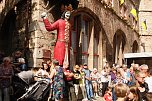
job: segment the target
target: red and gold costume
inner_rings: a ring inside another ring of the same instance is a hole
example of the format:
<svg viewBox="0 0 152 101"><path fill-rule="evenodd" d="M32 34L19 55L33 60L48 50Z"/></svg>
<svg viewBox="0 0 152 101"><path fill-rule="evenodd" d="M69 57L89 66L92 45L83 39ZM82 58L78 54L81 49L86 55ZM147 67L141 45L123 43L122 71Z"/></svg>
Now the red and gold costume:
<svg viewBox="0 0 152 101"><path fill-rule="evenodd" d="M69 34L70 36L69 31L70 26L69 22L63 19L60 19L55 22L51 24L48 20L49 19L44 19L43 22L44 20L45 27L47 31L50 31L57 30L57 40L56 44L54 48L54 59L57 59L58 60L60 65L63 65L64 60L66 52L66 45L69 51L69 38L70 38Z"/></svg>

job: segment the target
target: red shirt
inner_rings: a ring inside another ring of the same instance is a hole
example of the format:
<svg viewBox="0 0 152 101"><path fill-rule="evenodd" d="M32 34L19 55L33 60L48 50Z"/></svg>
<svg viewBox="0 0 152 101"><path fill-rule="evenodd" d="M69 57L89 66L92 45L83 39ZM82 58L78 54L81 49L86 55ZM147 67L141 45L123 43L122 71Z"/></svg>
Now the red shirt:
<svg viewBox="0 0 152 101"><path fill-rule="evenodd" d="M74 78L71 77L65 77L65 81L70 81ZM64 72L68 73L72 73L71 72L70 70L64 69Z"/></svg>
<svg viewBox="0 0 152 101"><path fill-rule="evenodd" d="M104 97L105 101L112 101L112 96L107 93L104 95Z"/></svg>

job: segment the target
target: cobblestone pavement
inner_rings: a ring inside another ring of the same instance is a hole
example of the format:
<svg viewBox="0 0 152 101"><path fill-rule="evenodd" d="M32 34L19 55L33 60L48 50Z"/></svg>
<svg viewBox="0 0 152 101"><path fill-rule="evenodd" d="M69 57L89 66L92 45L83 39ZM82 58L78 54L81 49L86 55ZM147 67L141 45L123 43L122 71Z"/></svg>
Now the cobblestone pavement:
<svg viewBox="0 0 152 101"><path fill-rule="evenodd" d="M106 101L102 98L104 97L100 97L96 98L97 99L92 101ZM84 101L89 101L87 100L81 100Z"/></svg>
<svg viewBox="0 0 152 101"><path fill-rule="evenodd" d="M104 101L103 98L104 97L100 97L96 98L98 100L92 100L95 101Z"/></svg>
<svg viewBox="0 0 152 101"><path fill-rule="evenodd" d="M102 98L104 97L99 97L99 99L98 97L96 101L106 101Z"/></svg>

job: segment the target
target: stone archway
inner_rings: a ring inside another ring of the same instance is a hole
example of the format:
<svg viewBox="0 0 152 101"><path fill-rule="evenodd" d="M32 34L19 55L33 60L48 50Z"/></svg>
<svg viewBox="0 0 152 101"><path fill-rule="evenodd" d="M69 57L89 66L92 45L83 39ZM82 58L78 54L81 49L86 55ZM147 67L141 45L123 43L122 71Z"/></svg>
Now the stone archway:
<svg viewBox="0 0 152 101"><path fill-rule="evenodd" d="M139 48L137 41L135 40L133 43L132 47L132 51L133 53L137 53Z"/></svg>
<svg viewBox="0 0 152 101"><path fill-rule="evenodd" d="M123 56L124 51L126 43L126 38L125 33L121 30L117 30L115 34L113 39L114 53L114 59L115 63L120 64L118 65L122 65L124 63Z"/></svg>
<svg viewBox="0 0 152 101"><path fill-rule="evenodd" d="M9 11L5 17L4 21L3 21L0 33L0 50L4 52L5 52L6 55L10 55L13 50L15 43L14 45L14 41L16 30L16 15L14 10L13 9Z"/></svg>
<svg viewBox="0 0 152 101"><path fill-rule="evenodd" d="M74 52L74 58L75 64L79 64L79 65L84 63L88 63L89 68L97 67L100 71L99 67L102 67L103 57L103 39L104 39L102 34L105 32L102 26L102 24L96 14L95 14L91 11L90 10L85 8L85 10L83 9L78 9L77 12L74 12L72 17L72 23L73 25L71 38L72 40L71 44ZM105 56L106 58L106 54L104 54Z"/></svg>

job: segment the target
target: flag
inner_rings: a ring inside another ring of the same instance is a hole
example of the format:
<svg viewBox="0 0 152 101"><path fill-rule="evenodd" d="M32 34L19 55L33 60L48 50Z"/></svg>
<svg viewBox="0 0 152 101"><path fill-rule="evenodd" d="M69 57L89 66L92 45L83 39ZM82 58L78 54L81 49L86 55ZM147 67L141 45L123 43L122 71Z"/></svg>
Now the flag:
<svg viewBox="0 0 152 101"><path fill-rule="evenodd" d="M145 32L147 29L146 20L142 22L142 27Z"/></svg>
<svg viewBox="0 0 152 101"><path fill-rule="evenodd" d="M138 19L136 9L133 8L130 12L134 17L137 22Z"/></svg>
<svg viewBox="0 0 152 101"><path fill-rule="evenodd" d="M120 0L120 4L121 6L124 2L124 0Z"/></svg>

